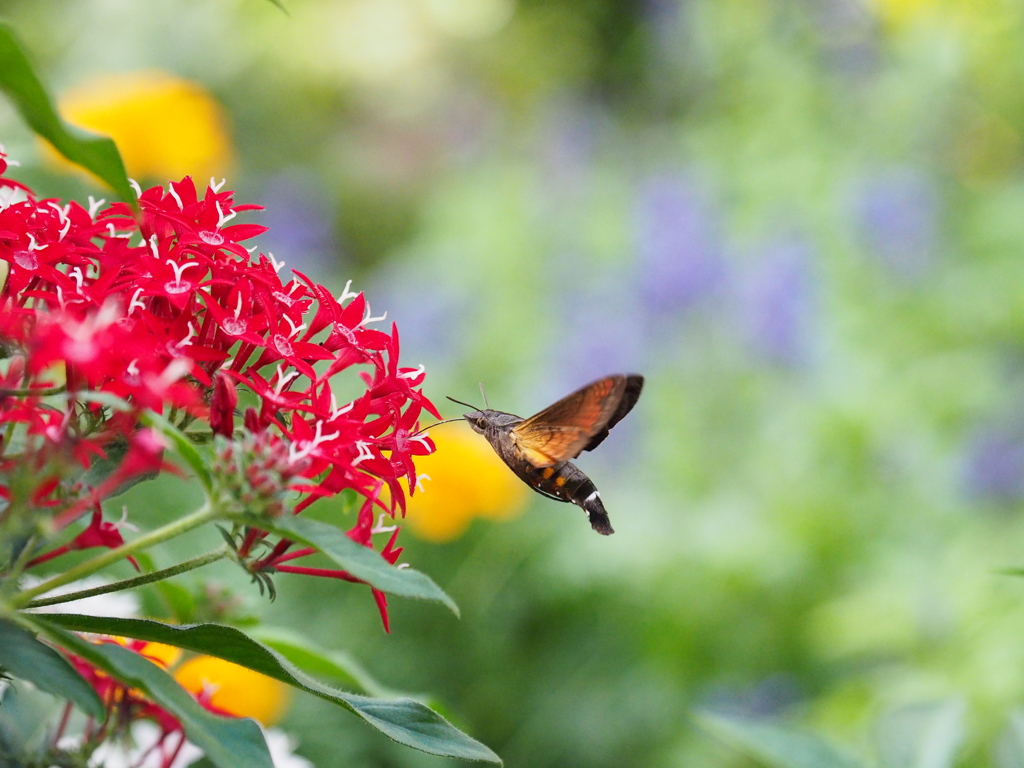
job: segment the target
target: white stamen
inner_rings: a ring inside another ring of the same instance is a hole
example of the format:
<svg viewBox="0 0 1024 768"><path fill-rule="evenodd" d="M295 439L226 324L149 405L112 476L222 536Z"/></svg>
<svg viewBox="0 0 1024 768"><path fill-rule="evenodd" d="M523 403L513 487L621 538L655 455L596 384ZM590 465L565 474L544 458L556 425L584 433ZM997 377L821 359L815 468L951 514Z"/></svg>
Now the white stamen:
<svg viewBox="0 0 1024 768"><path fill-rule="evenodd" d="M68 219L68 208L60 206L60 205L53 201L47 201L48 205L57 212L58 216L62 223Z"/></svg>
<svg viewBox="0 0 1024 768"><path fill-rule="evenodd" d="M69 217L67 218L59 234L59 240L63 240L66 236L71 228L72 222Z"/></svg>
<svg viewBox="0 0 1024 768"><path fill-rule="evenodd" d="M410 567L410 563L401 563L396 566L396 569L399 570Z"/></svg>
<svg viewBox="0 0 1024 768"><path fill-rule="evenodd" d="M187 334L175 345L179 349L192 345L192 337L196 335L196 329L190 320L187 326Z"/></svg>
<svg viewBox="0 0 1024 768"><path fill-rule="evenodd" d="M399 374L399 378L409 379L413 379L421 375L425 372L425 366L421 363L416 370L409 371Z"/></svg>
<svg viewBox="0 0 1024 768"><path fill-rule="evenodd" d="M374 458L374 454L369 449L369 444L363 441L356 441L356 446L359 452L356 458L351 462L351 466L355 466L368 459Z"/></svg>
<svg viewBox="0 0 1024 768"><path fill-rule="evenodd" d="M215 201L215 205L219 218L217 226L218 230L222 228L224 224L237 216L237 212L231 211L229 213L225 214L221 208L219 201Z"/></svg>
<svg viewBox="0 0 1024 768"><path fill-rule="evenodd" d="M415 487L418 492L422 493L426 492L422 484L422 480L433 480L428 474L424 473L420 473L417 477L417 481Z"/></svg>
<svg viewBox="0 0 1024 768"><path fill-rule="evenodd" d="M381 317L371 317L371 310L369 302L366 302L366 314L363 320L359 324L359 326L364 326L373 322L384 321L387 317L387 311Z"/></svg>
<svg viewBox="0 0 1024 768"><path fill-rule="evenodd" d="M124 528L137 533L140 529L135 525L127 522L128 512L127 506L122 506L122 515L120 519L114 526L117 529Z"/></svg>
<svg viewBox="0 0 1024 768"><path fill-rule="evenodd" d="M150 248L153 252L154 258L159 259L160 255L158 245L158 238L155 232L149 239L149 244ZM173 264L172 260L168 260L169 263ZM180 275L178 281L180 283Z"/></svg>
<svg viewBox="0 0 1024 768"><path fill-rule="evenodd" d="M326 435L322 434L323 425L323 421L317 421L314 439L292 444L289 448L289 459L290 463L294 463L309 456L316 447L320 444L336 438L340 436L340 432L333 432Z"/></svg>
<svg viewBox="0 0 1024 768"><path fill-rule="evenodd" d="M69 271L69 275L76 283L78 291L81 292L84 282L84 276L81 269L79 267L75 267Z"/></svg>
<svg viewBox="0 0 1024 768"><path fill-rule="evenodd" d="M291 332L288 334L288 338L294 338L298 333L307 328L307 324L302 324L297 326L288 315L284 315L284 318L292 328Z"/></svg>
<svg viewBox="0 0 1024 768"><path fill-rule="evenodd" d="M127 314L130 316L133 312L135 308L145 309L145 303L139 300L139 296L143 293L143 288L138 288L134 293L129 305Z"/></svg>
<svg viewBox="0 0 1024 768"><path fill-rule="evenodd" d="M429 450L430 446L427 441L427 437L424 435L416 435L409 438L412 441L418 442L422 444L425 448Z"/></svg>
<svg viewBox="0 0 1024 768"><path fill-rule="evenodd" d="M172 259L167 259L166 263L170 265L175 274L175 283L180 286L182 282L182 276L185 270L190 267L201 266L196 262L192 261L186 262L180 265L176 264ZM155 240L156 235L152 236Z"/></svg>
<svg viewBox="0 0 1024 768"><path fill-rule="evenodd" d="M168 183L168 190L169 194L173 197L177 204L180 210L184 210L183 202L178 194L174 188L173 183Z"/></svg>
<svg viewBox="0 0 1024 768"><path fill-rule="evenodd" d="M234 313L235 320L239 320L242 308L242 295L240 291L237 295L237 301Z"/></svg>
<svg viewBox="0 0 1024 768"><path fill-rule="evenodd" d="M351 292L350 290L353 280L348 280L341 296L337 300L339 304L343 304L346 300L357 297L358 293Z"/></svg>
<svg viewBox="0 0 1024 768"><path fill-rule="evenodd" d="M272 253L268 252L267 255L275 272L275 273L279 273L284 266L285 266L285 262L283 261L278 262Z"/></svg>
<svg viewBox="0 0 1024 768"><path fill-rule="evenodd" d="M89 204L88 209L89 215L91 219L95 219L95 216L99 209L106 203L105 199L101 198L98 200L94 199L90 194L87 199Z"/></svg>
<svg viewBox="0 0 1024 768"><path fill-rule="evenodd" d="M339 408L337 405L335 396L332 392L331 397L331 406L332 410L331 415L332 420L352 410L354 406L354 400L346 405Z"/></svg>
<svg viewBox="0 0 1024 768"><path fill-rule="evenodd" d="M141 187L137 181L133 179L129 178L128 181L138 197L141 197L142 193Z"/></svg>
<svg viewBox="0 0 1024 768"><path fill-rule="evenodd" d="M133 359L126 368L126 372L131 376L139 376L139 370L137 364L137 359Z"/></svg>
<svg viewBox="0 0 1024 768"><path fill-rule="evenodd" d="M371 534L390 533L398 529L398 525L385 526L384 521L385 517L391 517L386 513L380 513L378 519L377 525L371 529Z"/></svg>
<svg viewBox="0 0 1024 768"><path fill-rule="evenodd" d="M210 188L217 194L226 183L226 178L223 178L220 182L216 182L215 178L211 176L210 183Z"/></svg>
<svg viewBox="0 0 1024 768"><path fill-rule="evenodd" d="M282 392L285 386L291 381L301 374L297 371L293 371L286 375L283 373L280 363L277 368L277 374L279 381L275 388L275 394L279 396Z"/></svg>
<svg viewBox="0 0 1024 768"><path fill-rule="evenodd" d="M48 246L44 245L39 245L35 239L32 233L27 233L30 241L28 248L29 251L40 250L44 249Z"/></svg>

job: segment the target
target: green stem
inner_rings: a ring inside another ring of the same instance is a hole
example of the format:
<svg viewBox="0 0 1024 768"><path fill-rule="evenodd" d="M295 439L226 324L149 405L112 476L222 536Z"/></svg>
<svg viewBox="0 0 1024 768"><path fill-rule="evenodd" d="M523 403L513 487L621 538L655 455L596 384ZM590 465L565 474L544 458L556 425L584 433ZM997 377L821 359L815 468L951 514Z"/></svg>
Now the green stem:
<svg viewBox="0 0 1024 768"><path fill-rule="evenodd" d="M32 557L38 540L38 536L34 534L28 537L15 561L11 565L5 576L14 580L20 575L26 565Z"/></svg>
<svg viewBox="0 0 1024 768"><path fill-rule="evenodd" d="M90 589L60 595L33 601L24 606L25 609L31 609L64 603L108 593L130 589L154 582L163 580L209 564L225 557L230 552L226 545L212 551L170 567L147 574Z"/></svg>
<svg viewBox="0 0 1024 768"><path fill-rule="evenodd" d="M31 396L32 395L45 397L60 394L66 392L66 384L46 389L0 389L0 396L19 397Z"/></svg>
<svg viewBox="0 0 1024 768"><path fill-rule="evenodd" d="M119 547L96 556L41 584L18 594L11 602L12 608L22 608L34 598L49 591L87 576L136 552L175 537L215 519L220 516L217 510L206 504L199 510L167 525L157 529Z"/></svg>

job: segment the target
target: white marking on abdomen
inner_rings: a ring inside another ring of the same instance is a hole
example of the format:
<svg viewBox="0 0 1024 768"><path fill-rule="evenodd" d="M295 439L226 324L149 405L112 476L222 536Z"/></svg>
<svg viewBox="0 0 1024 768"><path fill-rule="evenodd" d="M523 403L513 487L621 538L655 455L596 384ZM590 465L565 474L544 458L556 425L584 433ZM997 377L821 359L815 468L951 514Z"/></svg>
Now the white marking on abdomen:
<svg viewBox="0 0 1024 768"><path fill-rule="evenodd" d="M599 498L600 495L598 491L594 491L585 499L585 503L590 502L596 498Z"/></svg>

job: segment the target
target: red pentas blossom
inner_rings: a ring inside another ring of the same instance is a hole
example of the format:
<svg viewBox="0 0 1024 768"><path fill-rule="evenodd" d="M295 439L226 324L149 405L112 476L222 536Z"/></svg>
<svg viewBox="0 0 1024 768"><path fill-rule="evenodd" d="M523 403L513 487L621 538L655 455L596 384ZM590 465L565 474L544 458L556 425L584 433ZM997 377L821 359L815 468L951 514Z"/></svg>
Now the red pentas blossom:
<svg viewBox="0 0 1024 768"><path fill-rule="evenodd" d="M220 182L199 190L190 178L140 192L137 206L89 200L88 206L37 198L30 189L4 176L7 164L0 150L0 496L10 502L0 515L19 509L47 509L59 529L86 513L112 489L113 480L76 494L70 483L115 444L138 444L141 409L156 411L204 440L214 434L276 448L275 478L287 484L296 513L320 498L351 489L391 516L404 511L406 494L416 489L413 457L434 451L432 441L415 433L422 413L439 414L422 392L423 368L400 367L398 329L378 330L364 295L347 290L338 297L297 271L287 282L281 278L282 263L243 244L266 229L256 224L232 223L240 212L260 207L238 204ZM342 376L362 385L357 397L339 403L331 384ZM255 404L236 426L235 412L242 389ZM241 548L244 556L266 535L250 530ZM27 464L33 466L31 484L13 479ZM127 404L129 410L110 408L110 395Z"/></svg>

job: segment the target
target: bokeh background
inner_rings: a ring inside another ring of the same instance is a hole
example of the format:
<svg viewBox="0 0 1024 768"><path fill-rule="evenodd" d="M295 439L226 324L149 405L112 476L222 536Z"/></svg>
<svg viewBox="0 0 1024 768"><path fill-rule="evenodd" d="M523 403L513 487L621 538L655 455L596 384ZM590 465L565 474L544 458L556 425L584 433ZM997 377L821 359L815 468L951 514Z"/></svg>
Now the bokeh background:
<svg viewBox="0 0 1024 768"><path fill-rule="evenodd" d="M282 575L273 605L241 582L247 610L350 654L388 686L430 694L451 719L496 750L510 768L737 767L749 762L696 727L690 713L700 707L783 718L860 750L884 713L907 705L952 700L966 713L962 766L999 764L998 739L1024 698L1024 581L997 571L1024 564L1024 144L1024 2L1006 0L286 0L288 15L264 0L4 0L0 10L18 30L70 118L116 135L133 174L153 183L186 174L226 176L242 201L265 204L261 248L340 291L348 280L402 331L404 363L428 368L427 390L448 417L461 413L444 395L475 402L482 381L492 406L526 415L602 373L635 370L648 376L644 397L598 452L579 461L601 489L617 534L594 535L577 509L523 493L463 424L443 425L403 558L431 575L460 603L461 621L432 605L392 599L392 634L384 634L366 589ZM342 711L297 695L285 723L316 766L440 767L451 763L396 746ZM98 190L48 159L5 103L0 103L0 133L22 179L50 195L83 197ZM132 514L143 526L182 509L187 487L133 495Z"/></svg>

